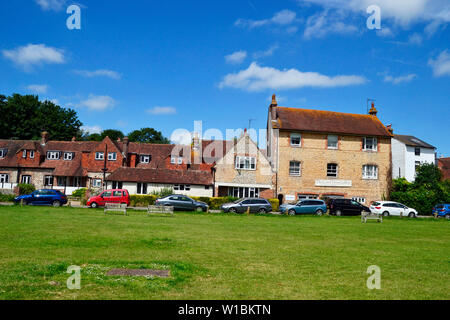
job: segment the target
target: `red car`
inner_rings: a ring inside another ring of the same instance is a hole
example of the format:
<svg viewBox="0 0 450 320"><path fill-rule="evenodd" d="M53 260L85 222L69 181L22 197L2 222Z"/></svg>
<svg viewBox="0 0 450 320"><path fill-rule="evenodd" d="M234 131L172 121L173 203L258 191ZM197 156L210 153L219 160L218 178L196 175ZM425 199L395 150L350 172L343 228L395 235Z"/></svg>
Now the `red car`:
<svg viewBox="0 0 450 320"><path fill-rule="evenodd" d="M100 206L105 206L106 203L114 203L125 204L130 205L130 199L129 192L124 189L113 189L111 190L107 190L103 191L100 195L96 196L90 197L87 202L87 206L92 208L96 208Z"/></svg>

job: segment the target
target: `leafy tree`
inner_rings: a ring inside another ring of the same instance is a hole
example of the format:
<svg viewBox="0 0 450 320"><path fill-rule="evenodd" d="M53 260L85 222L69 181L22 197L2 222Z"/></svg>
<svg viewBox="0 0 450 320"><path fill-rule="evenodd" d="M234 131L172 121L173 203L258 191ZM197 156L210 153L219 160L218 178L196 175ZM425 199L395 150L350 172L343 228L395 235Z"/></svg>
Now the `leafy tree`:
<svg viewBox="0 0 450 320"><path fill-rule="evenodd" d="M60 107L49 101L40 102L38 96L15 94L9 97L0 96L0 113L2 117L2 121L0 121L0 138L5 139L22 139L24 140L39 139L43 130L48 131L54 140L69 140L75 136L79 136L80 128L82 124L79 120L76 111Z"/></svg>
<svg viewBox="0 0 450 320"><path fill-rule="evenodd" d="M414 182L417 186L424 185L429 185L434 186L441 181L442 177L442 173L441 170L435 165L426 163L421 165L417 168L415 182Z"/></svg>
<svg viewBox="0 0 450 320"><path fill-rule="evenodd" d="M117 138L123 139L124 137L124 135L122 131L113 129L108 129L101 132L101 140L108 136L109 138L113 140L114 141L119 139Z"/></svg>
<svg viewBox="0 0 450 320"><path fill-rule="evenodd" d="M156 130L152 128L141 128L143 129L133 131L133 132L129 133L128 137L131 143L132 142L148 143L163 144L170 144L170 140L163 136L161 132Z"/></svg>
<svg viewBox="0 0 450 320"><path fill-rule="evenodd" d="M85 140L90 141L101 141L103 140L101 134L97 133L92 133L94 134L89 134L85 139Z"/></svg>

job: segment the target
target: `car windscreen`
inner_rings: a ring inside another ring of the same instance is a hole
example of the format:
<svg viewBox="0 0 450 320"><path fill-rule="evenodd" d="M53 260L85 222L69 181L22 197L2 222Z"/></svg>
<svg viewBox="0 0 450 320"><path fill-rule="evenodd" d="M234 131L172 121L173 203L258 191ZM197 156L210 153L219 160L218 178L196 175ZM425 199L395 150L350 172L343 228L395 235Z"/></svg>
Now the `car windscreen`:
<svg viewBox="0 0 450 320"><path fill-rule="evenodd" d="M375 206L379 206L380 204L380 202L373 202L372 205Z"/></svg>

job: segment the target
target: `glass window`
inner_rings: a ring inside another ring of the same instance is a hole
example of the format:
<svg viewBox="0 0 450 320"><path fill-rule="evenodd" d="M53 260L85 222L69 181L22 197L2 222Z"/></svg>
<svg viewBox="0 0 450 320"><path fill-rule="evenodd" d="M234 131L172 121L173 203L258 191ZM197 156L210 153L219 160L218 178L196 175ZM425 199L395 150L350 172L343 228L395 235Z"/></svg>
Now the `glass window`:
<svg viewBox="0 0 450 320"><path fill-rule="evenodd" d="M106 192L103 192L101 196L104 197L111 197L112 193L113 192L108 191L104 191Z"/></svg>
<svg viewBox="0 0 450 320"><path fill-rule="evenodd" d="M338 136L336 135L328 135L328 149L338 149Z"/></svg>
<svg viewBox="0 0 450 320"><path fill-rule="evenodd" d="M366 137L364 138L363 139L363 150L370 151L377 151L377 139L372 137Z"/></svg>
<svg viewBox="0 0 450 320"><path fill-rule="evenodd" d="M254 188L234 187L229 187L228 190L228 194L230 197L239 198L249 197L254 198L258 198L259 196L259 188Z"/></svg>
<svg viewBox="0 0 450 320"><path fill-rule="evenodd" d="M140 155L140 163L150 163L151 157L150 155Z"/></svg>
<svg viewBox="0 0 450 320"><path fill-rule="evenodd" d="M115 152L110 152L112 153L108 153L108 161L116 161L117 159L117 153Z"/></svg>
<svg viewBox="0 0 450 320"><path fill-rule="evenodd" d="M0 183L9 183L9 174L0 174Z"/></svg>
<svg viewBox="0 0 450 320"><path fill-rule="evenodd" d="M98 188L102 186L102 180L100 179L93 179L92 182L93 187L94 187Z"/></svg>
<svg viewBox="0 0 450 320"><path fill-rule="evenodd" d="M95 155L95 160L104 160L104 152L96 152Z"/></svg>
<svg viewBox="0 0 450 320"><path fill-rule="evenodd" d="M35 157L35 151L34 150L30 150L29 152L31 160L32 159Z"/></svg>
<svg viewBox="0 0 450 320"><path fill-rule="evenodd" d="M4 158L5 157L7 153L7 149L0 149L0 158Z"/></svg>
<svg viewBox="0 0 450 320"><path fill-rule="evenodd" d="M183 157L178 157L178 160L177 162L180 166L183 162Z"/></svg>
<svg viewBox="0 0 450 320"><path fill-rule="evenodd" d="M30 184L31 182L31 176L27 175L23 175L21 181L21 183L26 184Z"/></svg>
<svg viewBox="0 0 450 320"><path fill-rule="evenodd" d="M301 173L300 162L296 161L290 161L289 172L290 175L293 176L300 176Z"/></svg>
<svg viewBox="0 0 450 320"><path fill-rule="evenodd" d="M256 159L255 157L251 157L237 156L235 162L235 167L236 169L245 170L256 170Z"/></svg>
<svg viewBox="0 0 450 320"><path fill-rule="evenodd" d="M364 165L363 168L363 179L378 179L378 167L375 165Z"/></svg>
<svg viewBox="0 0 450 320"><path fill-rule="evenodd" d="M421 154L421 148L420 147L416 147L415 150L415 154L416 156L420 156Z"/></svg>
<svg viewBox="0 0 450 320"><path fill-rule="evenodd" d="M58 151L51 151L47 152L47 159L50 160L59 160L60 156L60 152Z"/></svg>
<svg viewBox="0 0 450 320"><path fill-rule="evenodd" d="M52 186L53 184L53 180L54 180L53 176L45 176L44 179L44 185L47 186Z"/></svg>
<svg viewBox="0 0 450 320"><path fill-rule="evenodd" d="M318 199L319 196L316 194L306 195L308 194L298 194L297 198L298 200L311 199Z"/></svg>
<svg viewBox="0 0 450 320"><path fill-rule="evenodd" d="M176 160L177 158L172 156L171 159L171 164L176 164Z"/></svg>
<svg viewBox="0 0 450 320"><path fill-rule="evenodd" d="M352 200L357 202L360 203L364 204L366 201L367 200L363 197L353 197Z"/></svg>
<svg viewBox="0 0 450 320"><path fill-rule="evenodd" d="M75 155L71 152L65 152L64 155L64 160L70 161L73 160L73 155Z"/></svg>
<svg viewBox="0 0 450 320"><path fill-rule="evenodd" d="M27 150L23 150L22 157L22 158L26 158L27 156Z"/></svg>
<svg viewBox="0 0 450 320"><path fill-rule="evenodd" d="M122 197L122 191L114 191L113 194L114 197Z"/></svg>
<svg viewBox="0 0 450 320"><path fill-rule="evenodd" d="M336 164L331 163L327 165L327 177L332 177L337 178L338 176L338 165Z"/></svg>
<svg viewBox="0 0 450 320"><path fill-rule="evenodd" d="M58 177L57 180L57 185L60 186L65 186L66 184L66 177Z"/></svg>
<svg viewBox="0 0 450 320"><path fill-rule="evenodd" d="M290 140L291 146L293 146L300 147L301 145L301 134L293 133L290 136Z"/></svg>

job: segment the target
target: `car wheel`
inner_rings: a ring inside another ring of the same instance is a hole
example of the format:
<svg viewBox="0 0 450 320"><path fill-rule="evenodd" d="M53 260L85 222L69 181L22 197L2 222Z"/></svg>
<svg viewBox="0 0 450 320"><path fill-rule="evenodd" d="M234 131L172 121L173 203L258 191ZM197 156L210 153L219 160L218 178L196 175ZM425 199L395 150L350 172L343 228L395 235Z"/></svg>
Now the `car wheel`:
<svg viewBox="0 0 450 320"><path fill-rule="evenodd" d="M296 215L296 214L295 210L292 209L288 211L288 214L292 216Z"/></svg>
<svg viewBox="0 0 450 320"><path fill-rule="evenodd" d="M53 207L60 207L61 205L60 201L56 200L52 203Z"/></svg>
<svg viewBox="0 0 450 320"><path fill-rule="evenodd" d="M94 202L89 206L92 208L97 208L98 206L99 205L95 202Z"/></svg>
<svg viewBox="0 0 450 320"><path fill-rule="evenodd" d="M196 210L196 212L203 212L203 208L201 207L197 207Z"/></svg>
<svg viewBox="0 0 450 320"><path fill-rule="evenodd" d="M390 216L389 215L389 213L390 212L387 211L383 212L383 216L386 217Z"/></svg>
<svg viewBox="0 0 450 320"><path fill-rule="evenodd" d="M231 208L230 207L229 212L233 213L237 213L237 210L235 208Z"/></svg>
<svg viewBox="0 0 450 320"><path fill-rule="evenodd" d="M322 216L323 215L323 211L320 209L319 208L316 212L316 213L318 216Z"/></svg>
<svg viewBox="0 0 450 320"><path fill-rule="evenodd" d="M409 213L409 218L415 218L415 214L412 212Z"/></svg>
<svg viewBox="0 0 450 320"><path fill-rule="evenodd" d="M260 208L258 212L261 214L266 214L267 213L266 209L262 208L261 209Z"/></svg>
<svg viewBox="0 0 450 320"><path fill-rule="evenodd" d="M342 211L341 210L337 210L336 212L336 216L342 216Z"/></svg>

